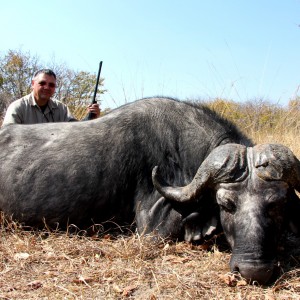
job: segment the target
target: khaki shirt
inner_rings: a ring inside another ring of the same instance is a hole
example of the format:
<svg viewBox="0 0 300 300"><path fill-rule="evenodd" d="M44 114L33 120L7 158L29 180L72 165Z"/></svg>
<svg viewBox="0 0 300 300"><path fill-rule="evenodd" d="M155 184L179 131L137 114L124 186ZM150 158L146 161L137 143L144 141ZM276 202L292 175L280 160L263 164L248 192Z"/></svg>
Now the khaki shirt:
<svg viewBox="0 0 300 300"><path fill-rule="evenodd" d="M74 121L75 119L71 114L69 110L66 105L56 99L52 98L48 101L48 105L43 113L41 109L37 104L34 98L33 93L32 93L12 102L9 106L6 112L4 120L2 126L10 124L33 124L37 123L58 122L63 122Z"/></svg>

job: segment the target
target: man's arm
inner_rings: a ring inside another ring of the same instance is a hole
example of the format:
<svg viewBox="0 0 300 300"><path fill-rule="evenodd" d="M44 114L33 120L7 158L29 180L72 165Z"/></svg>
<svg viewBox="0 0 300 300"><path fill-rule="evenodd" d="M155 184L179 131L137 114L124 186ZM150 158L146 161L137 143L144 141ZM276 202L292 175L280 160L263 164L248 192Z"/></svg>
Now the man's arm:
<svg viewBox="0 0 300 300"><path fill-rule="evenodd" d="M20 112L20 108L17 104L17 102L13 101L8 107L3 121L2 126L4 126L10 124L21 124L23 123L22 118L22 116Z"/></svg>

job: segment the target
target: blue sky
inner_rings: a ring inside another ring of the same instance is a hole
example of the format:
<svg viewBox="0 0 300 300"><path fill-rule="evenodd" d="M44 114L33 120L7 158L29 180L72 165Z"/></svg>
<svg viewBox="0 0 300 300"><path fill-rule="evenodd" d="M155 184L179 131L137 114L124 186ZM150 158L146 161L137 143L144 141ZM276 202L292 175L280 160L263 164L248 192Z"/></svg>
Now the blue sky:
<svg viewBox="0 0 300 300"><path fill-rule="evenodd" d="M262 99L283 105L300 93L298 89L300 82L300 0L255 0L249 1L227 0L187 0L183 1L173 0L113 0L107 1L93 0L54 0L46 2L12 0L1 1L0 22L1 44L0 51L3 55L8 49L29 51L33 55L38 55L45 65L54 57L57 63L65 63L72 69L97 73L99 61L103 61L101 77L105 78L105 88L109 90L102 98L102 106L114 108L120 105L142 97L160 95L176 97L182 99L190 98L203 99L220 97L240 102L256 99Z"/></svg>

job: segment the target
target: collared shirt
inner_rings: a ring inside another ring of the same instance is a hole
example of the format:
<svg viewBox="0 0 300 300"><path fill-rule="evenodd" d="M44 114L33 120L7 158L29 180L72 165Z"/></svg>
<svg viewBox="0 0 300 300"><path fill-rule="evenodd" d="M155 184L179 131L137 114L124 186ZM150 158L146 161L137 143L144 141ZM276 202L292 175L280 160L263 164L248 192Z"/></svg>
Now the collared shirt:
<svg viewBox="0 0 300 300"><path fill-rule="evenodd" d="M9 106L6 112L4 120L2 126L10 124L33 124L37 123L58 122L65 122L72 121L76 120L72 115L66 105L59 101L53 98L49 99L47 106L44 111L38 106L34 98L33 93L32 93L12 102Z"/></svg>

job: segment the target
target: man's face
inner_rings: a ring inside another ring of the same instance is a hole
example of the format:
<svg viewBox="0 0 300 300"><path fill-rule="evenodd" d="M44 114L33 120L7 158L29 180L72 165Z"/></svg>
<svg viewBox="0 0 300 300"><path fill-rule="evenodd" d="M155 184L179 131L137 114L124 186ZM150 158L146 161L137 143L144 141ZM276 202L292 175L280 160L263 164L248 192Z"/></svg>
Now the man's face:
<svg viewBox="0 0 300 300"><path fill-rule="evenodd" d="M46 103L54 94L55 93L56 81L54 77L46 74L41 73L36 76L32 81L32 86L33 92L35 99L38 103L39 104L46 104Z"/></svg>

